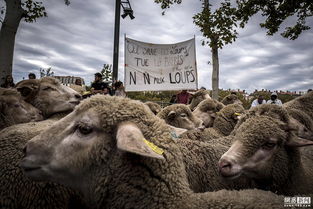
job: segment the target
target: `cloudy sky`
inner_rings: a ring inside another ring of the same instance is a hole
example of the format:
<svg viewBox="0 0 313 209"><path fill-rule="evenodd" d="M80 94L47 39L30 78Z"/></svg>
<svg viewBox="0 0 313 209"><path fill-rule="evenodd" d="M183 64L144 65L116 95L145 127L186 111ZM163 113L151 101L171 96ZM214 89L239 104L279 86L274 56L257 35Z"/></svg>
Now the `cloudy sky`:
<svg viewBox="0 0 313 209"><path fill-rule="evenodd" d="M29 72L35 72L39 77L39 69L51 67L56 75L70 75L83 77L88 85L93 80L94 74L102 69L103 64L113 64L113 45L115 1L72 0L70 6L65 6L63 0L56 1L44 1L48 14L47 18L38 19L36 23L21 23L17 34L14 58L13 75L16 82L27 76ZM235 43L228 45L219 51L220 71L220 88L227 89L244 89L251 92L255 89L285 90L298 91L313 88L313 29L305 32L295 41L282 38L279 34L272 36L265 36L265 30L259 27L258 23L262 17L256 15L247 26L239 31L239 37ZM199 81L199 87L204 86L211 89L211 75L212 71L211 54L209 47L201 45L202 35L198 28L193 24L192 16L201 10L201 1L184 0L181 5L176 5L167 11L165 16L161 15L162 9L152 0L130 0L136 18L131 21L129 17L121 19L120 34L119 79L123 80L124 68L124 34L133 39L154 43L171 43L180 42L196 36L196 46ZM313 25L313 17L307 20L311 28ZM289 18L286 24L293 23L293 18ZM4 5L4 0L0 0L0 4Z"/></svg>

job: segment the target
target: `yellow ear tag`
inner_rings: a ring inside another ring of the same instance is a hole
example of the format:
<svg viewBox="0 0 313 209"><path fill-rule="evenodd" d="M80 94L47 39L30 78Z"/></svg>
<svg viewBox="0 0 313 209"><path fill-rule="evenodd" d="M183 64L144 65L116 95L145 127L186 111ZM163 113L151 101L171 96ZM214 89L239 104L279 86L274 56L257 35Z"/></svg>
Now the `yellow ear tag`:
<svg viewBox="0 0 313 209"><path fill-rule="evenodd" d="M160 155L162 155L164 153L163 149L160 148L151 142L147 141L149 140L143 139L146 144L156 153Z"/></svg>
<svg viewBox="0 0 313 209"><path fill-rule="evenodd" d="M234 115L239 116L242 114L240 113L234 113Z"/></svg>

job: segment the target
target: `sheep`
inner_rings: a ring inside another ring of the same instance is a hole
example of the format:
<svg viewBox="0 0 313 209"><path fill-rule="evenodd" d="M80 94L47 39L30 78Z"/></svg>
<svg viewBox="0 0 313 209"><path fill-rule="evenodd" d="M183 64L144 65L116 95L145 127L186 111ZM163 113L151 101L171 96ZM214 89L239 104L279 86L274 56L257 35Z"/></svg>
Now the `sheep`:
<svg viewBox="0 0 313 209"><path fill-rule="evenodd" d="M287 108L289 109L286 109L289 115L291 116L290 121L296 128L297 130L297 136L304 138L313 138L313 120L306 114L301 110L291 108Z"/></svg>
<svg viewBox="0 0 313 209"><path fill-rule="evenodd" d="M22 150L28 140L37 135L43 130L51 126L56 121L54 118L38 122L33 122L11 126L5 129L0 132L0 208L11 209L33 209L37 208L54 209L85 208L84 204L80 195L72 190L58 184L45 182L43 183L31 181L25 177L19 165L20 160L23 158L23 152Z"/></svg>
<svg viewBox="0 0 313 209"><path fill-rule="evenodd" d="M199 127L199 128L203 128L203 122L199 119L193 115L190 109L187 105L181 104L174 104L169 106L168 106L161 110L157 115L160 118L164 120L168 124L175 127L186 129L190 130Z"/></svg>
<svg viewBox="0 0 313 209"><path fill-rule="evenodd" d="M234 139L232 145L226 153L225 152L219 161L220 173L226 178L231 179L235 179L243 174L256 181L258 188L269 190L279 194L290 195L295 195L300 194L305 195L313 193L313 177L312 160L300 154L299 147L313 145L313 142L308 140L297 137L294 132L294 128L290 122L290 117L284 108L276 105L264 104L253 108L243 117L242 117L236 126L233 135Z"/></svg>
<svg viewBox="0 0 313 209"><path fill-rule="evenodd" d="M20 93L18 92L14 89L10 89L0 88L0 130L6 127L16 124L20 123L24 123L32 121L38 121L43 120L43 118L41 112L30 104L25 102L21 97Z"/></svg>
<svg viewBox="0 0 313 209"><path fill-rule="evenodd" d="M216 113L216 118L215 118L213 123L213 127L207 128L203 130L190 130L184 133L179 137L184 138L186 138L194 140L204 141L208 142L214 140L212 139L216 139L215 141L224 141L223 145L227 145L231 143L231 141L223 140L217 138L219 138L224 136L228 136L233 130L235 127L237 122L241 115L245 113L245 110L241 105L237 104L232 104L225 106L221 111ZM227 139L229 138L225 138L223 139Z"/></svg>
<svg viewBox="0 0 313 209"><path fill-rule="evenodd" d="M230 94L228 95L222 99L221 103L225 104L223 105L236 104L241 104L242 106L242 103L239 99L237 95L233 94Z"/></svg>
<svg viewBox="0 0 313 209"><path fill-rule="evenodd" d="M145 103L154 114L157 115L162 109L162 107L158 104L154 102L145 102Z"/></svg>
<svg viewBox="0 0 313 209"><path fill-rule="evenodd" d="M295 109L303 111L306 114L313 120L313 91L311 91L306 94L296 98L284 104L283 103L283 107L287 109L287 110L291 109Z"/></svg>
<svg viewBox="0 0 313 209"><path fill-rule="evenodd" d="M210 94L208 90L201 89L199 90L193 94L192 95L192 99L189 105L189 108L193 111L197 106L200 102L206 99L211 99Z"/></svg>
<svg viewBox="0 0 313 209"><path fill-rule="evenodd" d="M55 84L57 89L53 90L46 89L49 82L54 82L54 79L46 78L35 82L42 82L39 89L35 89L34 95L31 95L36 102L37 106L44 107L48 110L45 115L50 117L43 121L19 124L8 127L0 131L0 180L1 189L0 200L0 208L8 208L12 209L27 208L77 208L75 204L79 199L79 195L75 195L74 192L55 184L47 183L35 183L28 180L22 173L18 163L22 158L22 148L26 143L29 140L51 126L55 122L62 118L66 113L65 111L69 111L73 109L78 102L79 98L73 99L71 91L67 92L67 88L64 88L58 84ZM25 87L34 81L30 81L25 83L19 83L24 86L20 91L26 95L27 87ZM43 95L51 95L51 97L45 99ZM39 104L39 102L47 101L45 104ZM77 205L82 205L78 201ZM29 86L34 88L36 87L31 85ZM65 99L71 99L70 102ZM53 87L51 83L51 88Z"/></svg>
<svg viewBox="0 0 313 209"><path fill-rule="evenodd" d="M81 95L72 89L66 86L61 85L57 79L50 77L46 77L39 79L23 80L16 84L16 88L21 94L24 100L40 110L43 114L45 118L50 117L53 113L58 112L67 112L71 111L77 105L81 99Z"/></svg>
<svg viewBox="0 0 313 209"><path fill-rule="evenodd" d="M73 112L44 132L30 140L24 149L26 153L21 165L27 177L37 181L51 181L63 184L77 189L83 193L90 207L95 209L106 208L117 209L121 208L130 209L156 208L161 209L168 209L179 208L183 209L192 208L202 209L215 208L283 208L283 197L266 191L257 190L229 191L223 190L215 192L195 193L190 190L180 150L172 138L170 129L165 122L146 109L143 103L125 98L96 95L82 102Z"/></svg>
<svg viewBox="0 0 313 209"><path fill-rule="evenodd" d="M221 139L215 143L207 143L193 140L182 138L176 141L183 155L183 160L186 167L186 171L188 180L190 187L194 192L199 193L199 192L216 191L222 189L234 189L238 190L241 189L254 188L255 186L254 182L250 179L242 177L233 181L228 181L221 177L217 164L218 161L222 155L224 153L229 149L229 145L220 143L220 141L231 141L231 139Z"/></svg>
<svg viewBox="0 0 313 209"><path fill-rule="evenodd" d="M202 101L201 101L195 109L194 108L193 114L197 117L202 120L205 127L212 127L213 123L214 120L216 116L216 112L219 112L224 106L223 104L215 100L211 99L206 99Z"/></svg>
<svg viewBox="0 0 313 209"><path fill-rule="evenodd" d="M313 136L313 110L312 112L313 106L313 92L308 92L307 94L303 95L292 100L284 104L283 105L283 106L293 118L292 120L294 124L298 127L298 134L296 134L300 137L304 137L304 138Z"/></svg>

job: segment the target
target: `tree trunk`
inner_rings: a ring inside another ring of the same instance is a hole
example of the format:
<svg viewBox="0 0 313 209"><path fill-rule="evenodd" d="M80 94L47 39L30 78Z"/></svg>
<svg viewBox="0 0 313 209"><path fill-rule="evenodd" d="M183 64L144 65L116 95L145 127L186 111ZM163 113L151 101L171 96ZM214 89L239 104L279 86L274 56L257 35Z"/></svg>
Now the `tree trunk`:
<svg viewBox="0 0 313 209"><path fill-rule="evenodd" d="M2 24L1 30L0 33L0 84L4 83L4 80L7 75L12 75L12 67L14 50L15 40L16 33L20 22L23 16L24 11L22 7L21 6L21 0L5 0L6 4L6 12L4 20Z"/></svg>
<svg viewBox="0 0 313 209"><path fill-rule="evenodd" d="M216 42L212 41L213 46L212 47L212 61L213 65L212 78L212 98L218 100L219 84L219 67L218 52L218 48Z"/></svg>

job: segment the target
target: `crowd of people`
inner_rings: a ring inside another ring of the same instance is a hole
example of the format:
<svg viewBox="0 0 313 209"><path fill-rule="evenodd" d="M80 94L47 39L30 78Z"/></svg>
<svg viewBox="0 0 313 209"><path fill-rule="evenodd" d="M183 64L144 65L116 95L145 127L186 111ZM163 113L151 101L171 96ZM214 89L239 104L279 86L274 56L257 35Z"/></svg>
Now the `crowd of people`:
<svg viewBox="0 0 313 209"><path fill-rule="evenodd" d="M271 104L282 105L282 102L279 98L278 100L278 96L276 92L273 92L271 95L270 99L267 101L264 99L262 95L259 95L257 99L253 100L252 105L251 103L251 107L260 106L258 105L265 104Z"/></svg>
<svg viewBox="0 0 313 209"><path fill-rule="evenodd" d="M124 87L121 81L116 82L111 86L107 83L103 82L102 74L98 72L99 73L95 73L94 81L92 82L90 91L86 91L86 86L82 85L82 80L78 78L75 81L75 83L70 85L72 89L78 92L85 97L97 94L126 97L127 95ZM262 104L271 104L282 105L282 101L278 97L277 92L272 92L270 99L266 101L262 95L260 95L251 103L251 107L258 106ZM173 95L170 100L170 103L189 104L192 98L192 94L190 94L187 90L183 90L178 93ZM15 84L11 75L6 76L4 84L1 85L2 88L14 88ZM36 75L33 73L28 73L28 79L36 79ZM201 87L201 89L205 89L205 87ZM308 92L313 90L309 89Z"/></svg>

